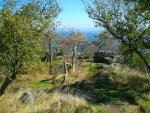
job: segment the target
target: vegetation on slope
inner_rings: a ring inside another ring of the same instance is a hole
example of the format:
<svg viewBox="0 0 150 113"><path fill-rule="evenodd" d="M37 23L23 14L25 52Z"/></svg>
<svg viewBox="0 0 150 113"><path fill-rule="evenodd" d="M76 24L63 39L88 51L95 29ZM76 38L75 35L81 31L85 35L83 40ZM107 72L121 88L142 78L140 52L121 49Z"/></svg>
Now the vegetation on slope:
<svg viewBox="0 0 150 113"><path fill-rule="evenodd" d="M70 113L127 113L142 113L144 112L149 113L150 107L149 105L150 101L150 97L149 93L150 87L150 79L142 73L135 70L132 70L128 68L116 67L111 67L103 69L101 64L93 64L85 62L86 63L77 62L81 65L79 72L75 73L71 72L68 78L68 82L63 85L60 84L62 80L60 76L55 82L40 82L45 79L46 75L42 74L38 74L32 78L32 75L30 75L31 79L30 79L26 76L22 77L21 76L22 80L20 79L12 84L7 91L6 95L2 96L0 99L0 105L2 105L0 109L4 113L9 113L13 112L17 113L27 113L31 112L42 113L63 113L61 112ZM25 105L20 103L19 100L20 96L30 88L31 88L37 92L37 99L34 104L29 104ZM19 89L20 84L23 86ZM27 77L29 82L26 82ZM38 79L33 79L35 77Z"/></svg>

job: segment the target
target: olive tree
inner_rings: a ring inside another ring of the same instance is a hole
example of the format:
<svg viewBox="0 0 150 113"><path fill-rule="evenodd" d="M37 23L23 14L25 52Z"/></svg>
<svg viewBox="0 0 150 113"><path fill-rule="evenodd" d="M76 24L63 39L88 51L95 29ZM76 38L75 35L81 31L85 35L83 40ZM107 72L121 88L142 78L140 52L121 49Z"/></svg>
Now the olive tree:
<svg viewBox="0 0 150 113"><path fill-rule="evenodd" d="M41 43L45 35L46 30L49 28L59 13L60 8L59 7L56 0L30 0L32 1L25 0L21 2L14 0L8 0L4 1L1 9L0 10L0 64L0 69L6 76L6 78L0 89L0 96L4 94L6 89L11 82L15 80L18 74L22 72L23 68L26 67L30 68L33 66L38 65L41 53L42 52Z"/></svg>
<svg viewBox="0 0 150 113"><path fill-rule="evenodd" d="M97 35L96 34L96 38L92 43L96 48L95 49L96 51L94 52L99 52L101 50L109 48L109 50L112 50L116 48L112 48L113 46L112 45L115 41L113 37L112 38L111 34L107 33L109 32L104 31L102 32Z"/></svg>
<svg viewBox="0 0 150 113"><path fill-rule="evenodd" d="M72 69L74 73L75 69L75 65L76 63L75 64L76 60L77 48L77 47L81 46L81 44L86 42L86 35L80 32L71 31L69 35L69 38L72 39L73 44L72 45Z"/></svg>
<svg viewBox="0 0 150 113"><path fill-rule="evenodd" d="M78 47L84 46L82 45L87 42L86 39L87 38L85 34L81 32L77 31L73 31L73 30L69 32L69 36L67 37L65 37L61 38L61 43L64 49L65 49L64 52L65 54L69 55L71 52L72 64L72 70L75 71L75 64L76 60L77 52Z"/></svg>
<svg viewBox="0 0 150 113"><path fill-rule="evenodd" d="M128 54L132 58L130 58L132 61L133 53L137 54L141 59L142 59L146 66L148 70L150 70L150 66L146 58L145 57L145 53L144 55L143 50L148 49L150 48L150 36L149 38L150 29L149 24L150 26L150 14L148 8L143 9L145 5L141 5L139 4L147 3L149 4L150 2L146 0L144 0L148 2L142 2L131 0L132 1L124 0L93 0L89 3L87 3L83 0L82 0L85 5L86 9L86 11L91 19L93 19L95 23L95 26L98 27L103 28L112 35L115 39L120 41L120 42L124 47Z"/></svg>

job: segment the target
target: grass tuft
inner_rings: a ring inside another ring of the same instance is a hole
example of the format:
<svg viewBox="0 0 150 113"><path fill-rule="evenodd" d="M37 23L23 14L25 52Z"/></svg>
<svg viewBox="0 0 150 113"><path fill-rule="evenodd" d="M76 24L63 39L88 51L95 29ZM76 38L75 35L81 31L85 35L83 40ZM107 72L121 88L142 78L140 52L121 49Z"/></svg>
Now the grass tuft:
<svg viewBox="0 0 150 113"><path fill-rule="evenodd" d="M88 104L84 98L79 97L71 95L72 94L68 94L60 93L59 91L49 94L46 93L42 91L38 91L37 95L37 99L35 103L33 104L25 105L20 103L19 100L20 96L24 93L25 90L21 90L16 93L10 93L10 92L5 94L4 96L0 97L0 105L1 105L0 109L1 113L97 113L95 109L92 107L88 105Z"/></svg>

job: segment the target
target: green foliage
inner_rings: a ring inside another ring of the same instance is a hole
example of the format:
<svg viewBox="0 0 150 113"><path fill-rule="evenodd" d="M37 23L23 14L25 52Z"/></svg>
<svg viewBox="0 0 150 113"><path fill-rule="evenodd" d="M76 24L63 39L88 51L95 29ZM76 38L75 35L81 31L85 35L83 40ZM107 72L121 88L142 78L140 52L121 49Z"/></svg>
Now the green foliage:
<svg viewBox="0 0 150 113"><path fill-rule="evenodd" d="M148 0L143 0L135 1L137 0L131 0L131 1L139 3L138 4L135 8L135 10L142 12L150 12L150 1Z"/></svg>
<svg viewBox="0 0 150 113"><path fill-rule="evenodd" d="M79 32L71 31L69 34L69 38L73 40L73 42L76 42L74 43L78 42L79 43L81 41L85 41L86 39L86 35L81 32Z"/></svg>
<svg viewBox="0 0 150 113"><path fill-rule="evenodd" d="M115 48L112 48L112 46L114 39L110 33L106 31L100 33L96 36L96 40L95 40L91 43L96 47L98 47L96 49L98 50L95 52L99 52L100 49L104 50L102 49L107 50L111 50Z"/></svg>
<svg viewBox="0 0 150 113"><path fill-rule="evenodd" d="M41 43L44 37L44 32L50 27L52 27L52 24L56 21L54 21L60 11L59 5L57 4L56 0L45 0L47 1L41 0L31 0L30 2L24 1L23 3L19 2L17 2L14 0L8 0L10 1L5 1L5 4L0 11L0 57L1 67L2 71L9 75L9 74L21 72L24 67L28 67L29 68L30 66L35 67L39 65L41 55L43 51L41 47Z"/></svg>
<svg viewBox="0 0 150 113"><path fill-rule="evenodd" d="M131 67L142 71L145 71L146 67L144 63L140 57L136 54L133 54L132 59L131 58L128 54L128 56L125 56L125 61L128 65L129 64L131 63ZM150 55L149 54L145 54L144 56L147 60L148 63L150 63L150 59L149 61L150 58Z"/></svg>
<svg viewBox="0 0 150 113"><path fill-rule="evenodd" d="M146 67L143 61L139 55L138 56L135 52L129 53L131 52L127 50L129 50L129 48L121 44L119 47L119 49L120 53L124 55L124 57L125 63L129 65L133 68L143 71L145 71ZM149 61L150 57L150 53L147 53L143 54L143 55L146 60L149 65L150 63L150 59Z"/></svg>
<svg viewBox="0 0 150 113"><path fill-rule="evenodd" d="M149 15L148 11L141 11L135 10L137 6L138 7L144 7L139 5L142 4L142 2L135 3L135 2L120 0L119 1L113 0L93 0L91 4L86 4L86 10L90 18L94 20L97 27L101 27L105 29L108 32L116 39L120 41L121 43L125 48L127 52L126 54L131 54L136 53L143 61L149 70L150 70L150 67L142 53L141 49L148 49L150 48L149 41L149 34L150 28L148 27L149 25L149 19L150 15Z"/></svg>

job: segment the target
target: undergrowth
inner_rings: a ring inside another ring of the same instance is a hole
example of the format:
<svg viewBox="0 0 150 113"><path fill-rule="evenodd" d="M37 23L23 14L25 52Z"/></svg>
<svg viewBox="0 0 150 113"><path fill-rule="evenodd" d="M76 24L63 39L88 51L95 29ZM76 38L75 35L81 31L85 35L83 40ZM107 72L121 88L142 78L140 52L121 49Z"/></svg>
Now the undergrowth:
<svg viewBox="0 0 150 113"><path fill-rule="evenodd" d="M93 107L89 106L89 105L85 99L81 97L76 96L69 94L64 94L58 91L48 94L42 91L38 92L37 95L37 99L35 103L33 104L24 104L20 103L19 99L21 95L26 91L24 90L20 90L16 93L10 92L5 94L4 96L0 97L0 105L1 105L0 109L1 113L97 113L96 109Z"/></svg>
<svg viewBox="0 0 150 113"><path fill-rule="evenodd" d="M150 80L149 76L139 71L135 70L125 67L116 67L104 69L102 68L102 64L98 64L94 63L92 64L89 62L81 62L77 61L76 70L74 73L70 69L67 80L67 83L62 85L61 83L63 79L63 73L62 73L52 80L50 80L51 76L49 76L48 71L48 63L45 64L47 67L40 72L32 74L27 74L18 76L17 80L12 83L9 87L4 96L0 97L0 112L5 113L121 113L139 113L143 112L148 113L150 112ZM18 100L23 93L30 88L37 90L37 101L33 104L27 105L21 104ZM87 97L88 96L93 100L87 99L83 96L76 95L78 92L74 95L70 89L68 89L67 93L62 92L58 90L52 93L46 93L44 90L55 88L55 86L71 86L81 92ZM54 63L58 63L57 59ZM3 82L3 78L0 82L1 83ZM95 103L93 103L94 99Z"/></svg>

